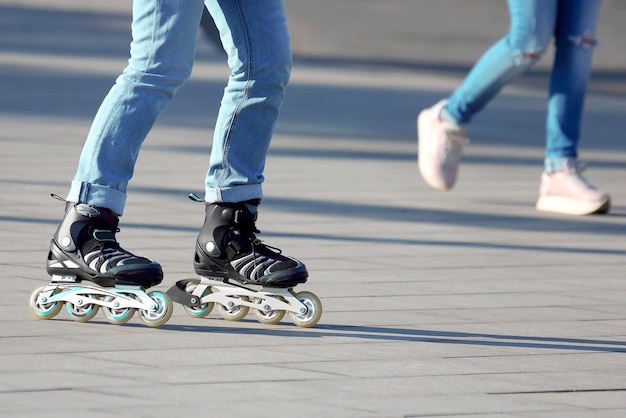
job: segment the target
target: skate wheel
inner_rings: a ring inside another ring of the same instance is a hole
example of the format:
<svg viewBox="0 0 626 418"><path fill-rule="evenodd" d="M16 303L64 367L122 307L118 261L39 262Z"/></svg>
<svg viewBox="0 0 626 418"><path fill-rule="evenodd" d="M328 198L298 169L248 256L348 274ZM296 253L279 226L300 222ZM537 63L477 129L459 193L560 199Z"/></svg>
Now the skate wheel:
<svg viewBox="0 0 626 418"><path fill-rule="evenodd" d="M157 305L155 310L140 310L139 312L141 320L147 325L151 327L158 327L163 325L168 321L172 314L173 310L173 304L170 298L165 293L158 291L154 291L147 294L155 303Z"/></svg>
<svg viewBox="0 0 626 418"><path fill-rule="evenodd" d="M264 324L274 325L279 323L283 318L285 314L285 310L279 310L265 311L258 309L253 309L252 311L254 315L258 321ZM258 304L262 303L262 299L256 298L254 300L254 304Z"/></svg>
<svg viewBox="0 0 626 418"><path fill-rule="evenodd" d="M81 306L75 305L66 301L66 309L71 319L77 322L86 322L93 318L97 314L99 310L99 306L92 303ZM96 298L96 295L85 295L85 297Z"/></svg>
<svg viewBox="0 0 626 418"><path fill-rule="evenodd" d="M109 322L116 325L120 325L126 323L131 319L134 314L135 310L132 308L111 308L103 305L102 309L103 313L107 320ZM111 296L107 296L105 299L107 302L112 300L116 298Z"/></svg>
<svg viewBox="0 0 626 418"><path fill-rule="evenodd" d="M320 319L323 311L321 302L315 294L307 291L296 293L295 297L307 307L307 313L298 314L290 311L289 313L294 324L300 327L306 328L314 326Z"/></svg>
<svg viewBox="0 0 626 418"><path fill-rule="evenodd" d="M30 297L29 302L29 307L31 312L38 318L44 320L52 319L54 317L59 313L62 308L63 304L62 302L57 302L47 303L38 301L40 294L45 290L47 286L41 286L33 291ZM56 290L52 293L55 294L59 292Z"/></svg>
<svg viewBox="0 0 626 418"><path fill-rule="evenodd" d="M207 316L212 310L214 305L213 302L208 302L210 303L203 304L199 307L194 307L183 305L183 309L184 308L188 315L198 318L203 318ZM186 286L185 291L191 295L195 291L199 284L197 283L188 283ZM200 297L203 298L211 293L211 288L207 287Z"/></svg>
<svg viewBox="0 0 626 418"><path fill-rule="evenodd" d="M246 306L234 304L233 306L229 307L223 305L218 303L217 308L218 312L223 319L230 321L239 321L246 317L250 309ZM231 298L236 299L240 299L247 302L250 300L245 296L231 296Z"/></svg>

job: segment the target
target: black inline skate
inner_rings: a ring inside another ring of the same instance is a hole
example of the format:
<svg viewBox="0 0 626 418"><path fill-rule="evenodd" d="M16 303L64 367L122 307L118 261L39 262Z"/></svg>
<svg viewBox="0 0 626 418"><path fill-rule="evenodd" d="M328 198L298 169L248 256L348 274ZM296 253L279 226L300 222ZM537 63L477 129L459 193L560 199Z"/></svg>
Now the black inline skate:
<svg viewBox="0 0 626 418"><path fill-rule="evenodd" d="M84 322L94 317L101 306L107 319L112 323L119 324L127 322L136 310L140 311L141 318L148 326L159 326L167 322L172 312L172 304L168 296L161 292L152 292L146 295L145 289L161 283L163 276L162 268L159 264L146 258L137 256L123 249L118 243L115 236L118 231L119 218L111 210L78 203L67 202L65 216L51 242L47 262L47 271L52 277L50 284L36 289L30 297L30 309L39 319L50 319L56 315L65 303L69 315L76 321Z"/></svg>
<svg viewBox="0 0 626 418"><path fill-rule="evenodd" d="M293 292L293 286L306 282L308 275L306 266L297 259L283 255L280 250L265 244L255 236L259 232L256 227L258 200L236 203L206 203L204 224L197 238L194 260L194 270L201 278L180 280L166 292L173 300L184 305L187 312L193 317L203 317L209 314L215 302L220 315L225 319L236 321L243 319L251 308L259 321L268 324L277 324L288 311L294 323L302 327L310 327L318 322L322 313L322 306L317 296L310 292ZM192 200L201 201L196 196L192 195Z"/></svg>

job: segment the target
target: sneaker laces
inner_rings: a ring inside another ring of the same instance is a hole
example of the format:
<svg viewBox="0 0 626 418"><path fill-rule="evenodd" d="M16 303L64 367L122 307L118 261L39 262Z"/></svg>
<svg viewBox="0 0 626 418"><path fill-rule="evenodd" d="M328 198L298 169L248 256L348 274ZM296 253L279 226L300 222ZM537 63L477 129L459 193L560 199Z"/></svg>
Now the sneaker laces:
<svg viewBox="0 0 626 418"><path fill-rule="evenodd" d="M574 176L588 187L592 189L596 189L596 187L588 181L588 179L582 174L587 168L587 164L581 161L578 160L574 161L570 161L566 164L565 171L571 175Z"/></svg>
<svg viewBox="0 0 626 418"><path fill-rule="evenodd" d="M460 129L446 129L446 137L444 149L444 165L458 165L463 151L464 146L468 145L470 141L466 136L465 130Z"/></svg>

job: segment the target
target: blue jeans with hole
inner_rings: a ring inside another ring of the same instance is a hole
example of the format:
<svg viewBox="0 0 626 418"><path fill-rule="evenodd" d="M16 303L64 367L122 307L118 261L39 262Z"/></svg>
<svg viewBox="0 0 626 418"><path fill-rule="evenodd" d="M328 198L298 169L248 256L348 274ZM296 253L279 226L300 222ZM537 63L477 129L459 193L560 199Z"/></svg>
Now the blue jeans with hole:
<svg viewBox="0 0 626 418"><path fill-rule="evenodd" d="M126 200L126 191L142 144L162 110L188 78L192 70L196 39L205 0L133 0L132 40L128 65L118 78L99 108L83 148L78 167L67 200L108 208L121 216ZM210 202L235 202L262 198L262 187L265 159L291 70L291 49L282 0L206 0L206 5L216 23L231 71L218 114L208 170L205 181L205 201Z"/></svg>
<svg viewBox="0 0 626 418"><path fill-rule="evenodd" d="M448 121L461 125L466 124L498 94L501 89L536 63L554 38L555 54L551 77L547 111L545 164L547 172L562 170L565 161L569 158L576 158L586 89L591 71L592 51L596 43L595 36L597 18L602 0L508 0L511 23L509 33L496 43L479 59L462 84L451 96L442 114Z"/></svg>

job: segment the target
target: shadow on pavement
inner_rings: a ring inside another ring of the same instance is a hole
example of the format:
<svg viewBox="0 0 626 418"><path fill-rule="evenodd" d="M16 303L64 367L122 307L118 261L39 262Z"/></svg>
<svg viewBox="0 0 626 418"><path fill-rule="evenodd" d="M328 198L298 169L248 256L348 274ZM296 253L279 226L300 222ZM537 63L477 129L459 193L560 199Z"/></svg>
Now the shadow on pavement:
<svg viewBox="0 0 626 418"><path fill-rule="evenodd" d="M395 328L330 324L318 324L310 329L300 329L296 327L289 329L285 327L267 328L245 328L234 325L229 327L213 325L214 321L208 318L203 321L211 321L211 325L163 325L163 330L218 334L221 333L247 335L270 335L283 337L314 338L350 338L358 340L393 341L442 344L465 345L516 348L592 352L609 352L622 353L626 352L626 341L544 337L497 334L470 333L460 332ZM132 323L124 326L133 326ZM243 322L255 322L251 320Z"/></svg>

